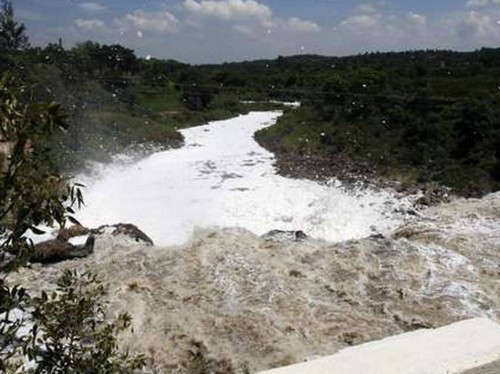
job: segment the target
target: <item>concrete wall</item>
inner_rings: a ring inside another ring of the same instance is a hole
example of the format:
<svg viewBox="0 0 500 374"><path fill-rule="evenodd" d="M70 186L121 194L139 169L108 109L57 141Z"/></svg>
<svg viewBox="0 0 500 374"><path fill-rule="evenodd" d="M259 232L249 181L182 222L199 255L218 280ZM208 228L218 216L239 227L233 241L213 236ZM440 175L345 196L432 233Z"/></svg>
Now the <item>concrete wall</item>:
<svg viewBox="0 0 500 374"><path fill-rule="evenodd" d="M361 345L343 350L334 355L292 366L265 371L259 374L447 374L462 373L467 370L482 366L500 359L500 325L488 319L472 319L441 328L428 330L420 330Z"/></svg>

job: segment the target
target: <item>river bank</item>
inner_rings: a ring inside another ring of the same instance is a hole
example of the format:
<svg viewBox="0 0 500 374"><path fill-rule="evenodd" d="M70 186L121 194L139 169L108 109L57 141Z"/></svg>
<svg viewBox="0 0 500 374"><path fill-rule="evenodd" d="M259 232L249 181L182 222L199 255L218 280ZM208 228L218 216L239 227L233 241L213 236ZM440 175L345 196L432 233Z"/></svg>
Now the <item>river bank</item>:
<svg viewBox="0 0 500 374"><path fill-rule="evenodd" d="M275 136L268 136L262 131L255 133L255 139L260 146L273 153L275 157L275 167L278 174L287 178L306 179L323 184L329 183L333 180L340 180L345 187L352 188L370 188L379 190L392 189L406 196L421 194L421 198L417 201L417 205L428 206L451 200L451 189L433 182L423 183L418 183L410 179L400 176L391 178L380 174L367 163L356 161L342 153L327 154L292 151L283 146L283 140Z"/></svg>

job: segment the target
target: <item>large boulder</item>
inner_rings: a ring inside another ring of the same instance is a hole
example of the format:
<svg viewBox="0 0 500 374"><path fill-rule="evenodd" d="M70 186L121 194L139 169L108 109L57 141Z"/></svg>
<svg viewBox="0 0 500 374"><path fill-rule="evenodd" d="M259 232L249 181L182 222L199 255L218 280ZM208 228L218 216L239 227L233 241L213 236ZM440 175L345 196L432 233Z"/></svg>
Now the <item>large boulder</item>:
<svg viewBox="0 0 500 374"><path fill-rule="evenodd" d="M49 263L53 263L76 258L83 258L93 253L95 240L94 236L90 234L83 245L73 245L68 241L57 238L39 243L34 246L34 251L30 257L30 262Z"/></svg>

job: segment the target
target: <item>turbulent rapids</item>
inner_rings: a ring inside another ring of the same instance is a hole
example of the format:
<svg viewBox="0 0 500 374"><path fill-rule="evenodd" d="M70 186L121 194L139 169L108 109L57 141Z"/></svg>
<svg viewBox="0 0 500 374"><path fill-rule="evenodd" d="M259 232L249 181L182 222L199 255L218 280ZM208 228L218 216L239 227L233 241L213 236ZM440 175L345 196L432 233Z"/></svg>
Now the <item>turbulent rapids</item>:
<svg viewBox="0 0 500 374"><path fill-rule="evenodd" d="M134 334L123 338L123 346L134 351L145 352L154 357L157 372L197 373L189 368L189 350L197 349L201 341L208 348L207 357L229 360L237 373L245 373L302 361L313 356L332 354L344 347L424 327L438 327L469 317L487 317L500 322L500 267L500 193L477 200L460 200L433 208L385 237L360 239L333 244L321 240L283 241L266 240L244 229L213 229L197 231L188 243L177 247L149 247L123 237L106 234L97 236L95 254L85 259L69 261L46 267L35 266L12 276L11 283L22 282L35 290L51 288L63 268L76 268L97 271L109 286L110 313L130 312L134 322Z"/></svg>
<svg viewBox="0 0 500 374"><path fill-rule="evenodd" d="M89 205L79 216L85 225L95 227L103 223L133 222L156 240L157 247L146 246L122 235L115 236L105 232L96 236L95 253L87 258L63 262L49 266L34 265L12 276L11 283L21 282L35 290L53 288L55 279L64 268L91 269L99 274L109 286L109 311L113 314L126 310L133 316L134 332L122 339L123 348L144 352L154 358L154 372L194 373L192 356L186 353L207 346L202 355L212 365L230 366L238 373L246 373L303 361L314 356L331 354L346 346L365 342L424 327L439 327L469 317L487 317L500 322L500 192L477 200L458 199L406 217L410 203L391 191L347 190L337 185L324 186L308 181L286 179L276 175L272 166L273 157L251 139L255 130L274 123L277 113L258 113L183 131L187 143L183 149L160 153L134 164L104 167L88 181L87 201ZM313 236L300 240L275 240L260 235L272 229L302 230Z"/></svg>
<svg viewBox="0 0 500 374"><path fill-rule="evenodd" d="M405 199L398 199L393 192L364 190L349 191L332 182L331 186L323 186L311 181L288 179L277 175L273 166L274 156L256 143L253 138L255 131L275 123L281 112L255 112L248 115L184 130L185 147L156 154L137 163L129 165L112 165L102 167L94 177L88 180L85 194L88 206L79 217L84 225L95 227L99 225L120 222L133 222L150 235L157 244L165 245L180 244L186 241L195 227L242 227L260 235L273 229L290 230L301 230L314 237L334 241L365 237L374 234L388 232L399 224L404 217L403 213L409 204Z"/></svg>

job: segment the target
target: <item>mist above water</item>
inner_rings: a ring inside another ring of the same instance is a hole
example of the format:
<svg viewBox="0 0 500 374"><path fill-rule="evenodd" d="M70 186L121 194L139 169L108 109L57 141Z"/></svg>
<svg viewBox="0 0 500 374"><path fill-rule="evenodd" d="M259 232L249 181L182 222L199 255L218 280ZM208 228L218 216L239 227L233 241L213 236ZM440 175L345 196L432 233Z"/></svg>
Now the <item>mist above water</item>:
<svg viewBox="0 0 500 374"><path fill-rule="evenodd" d="M187 241L196 227L243 227L259 235L274 229L287 230L302 230L313 237L336 241L365 237L377 233L387 233L399 225L404 217L398 211L409 204L406 200L398 198L392 191L346 190L337 181L328 186L311 181L290 179L277 175L273 165L274 155L254 142L253 135L257 130L273 125L282 112L255 112L228 120L215 122L202 126L182 130L185 140L185 146L179 149L160 152L135 163L126 165L117 163L99 167L93 177L82 177L87 186L85 193L86 207L77 215L83 225L91 227L122 222L133 223L150 235L157 245L176 245Z"/></svg>

